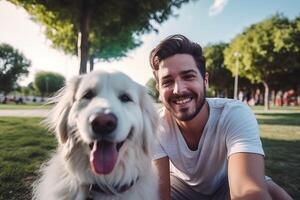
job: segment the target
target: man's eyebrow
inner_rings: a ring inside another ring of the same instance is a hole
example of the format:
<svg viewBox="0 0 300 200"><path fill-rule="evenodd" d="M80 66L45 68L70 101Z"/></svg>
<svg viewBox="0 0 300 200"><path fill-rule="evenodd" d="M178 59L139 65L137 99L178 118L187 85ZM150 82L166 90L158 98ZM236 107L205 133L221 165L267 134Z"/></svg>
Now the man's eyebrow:
<svg viewBox="0 0 300 200"><path fill-rule="evenodd" d="M194 74L198 74L196 73L198 72L192 69L188 70L185 70L181 72L180 71L180 75L190 74L190 73Z"/></svg>
<svg viewBox="0 0 300 200"><path fill-rule="evenodd" d="M172 78L171 75L167 75L163 77L162 76L162 80L168 79Z"/></svg>

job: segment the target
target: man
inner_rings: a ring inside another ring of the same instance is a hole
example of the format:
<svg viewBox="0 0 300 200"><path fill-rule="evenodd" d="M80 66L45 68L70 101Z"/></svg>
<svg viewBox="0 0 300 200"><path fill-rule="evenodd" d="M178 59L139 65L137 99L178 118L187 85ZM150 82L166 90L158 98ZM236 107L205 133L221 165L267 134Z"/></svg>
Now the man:
<svg viewBox="0 0 300 200"><path fill-rule="evenodd" d="M254 115L249 107L240 101L225 99L214 99L206 98L205 93L208 83L208 75L205 70L205 59L202 54L202 48L197 44L192 42L182 35L173 35L161 42L150 54L150 62L164 108L161 113L161 122L158 135L158 143L154 153L155 164L158 168L160 179L160 196L162 200L175 199L270 199L291 199L288 194L270 179L266 180L264 173L264 154L259 136L258 126Z"/></svg>

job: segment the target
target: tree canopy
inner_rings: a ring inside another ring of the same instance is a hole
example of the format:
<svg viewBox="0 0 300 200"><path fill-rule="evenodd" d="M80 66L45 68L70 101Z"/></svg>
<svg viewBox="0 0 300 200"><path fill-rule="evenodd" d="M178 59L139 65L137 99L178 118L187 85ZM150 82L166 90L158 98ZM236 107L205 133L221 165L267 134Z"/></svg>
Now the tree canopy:
<svg viewBox="0 0 300 200"><path fill-rule="evenodd" d="M54 0L50 1L36 0L9 0L15 4L24 7L33 17L36 21L44 25L46 35L52 42L53 47L60 49L69 54L76 55L80 58L80 73L86 73L86 68L88 59L108 60L112 58L119 58L126 55L127 51L140 45L141 43L139 36L150 31L155 30L154 23L161 23L166 20L173 12L173 7L178 8L184 3L190 0L153 0L149 1L131 0L105 0L101 1L93 0Z"/></svg>
<svg viewBox="0 0 300 200"><path fill-rule="evenodd" d="M65 78L61 74L52 72L40 71L35 74L34 82L34 86L41 94L43 98L45 95L49 95L54 93L64 86L65 82Z"/></svg>
<svg viewBox="0 0 300 200"><path fill-rule="evenodd" d="M239 75L250 79L252 82L263 83L265 88L265 105L268 106L268 96L269 87L272 85L274 78L299 68L300 34L300 29L296 27L296 21L291 21L287 18L279 14L273 16L249 27L242 33L236 36L225 51L225 65L235 74L235 65L236 59L239 59L240 66L239 71ZM237 58L233 56L235 52L239 52L240 56Z"/></svg>
<svg viewBox="0 0 300 200"><path fill-rule="evenodd" d="M5 93L5 95L12 91L16 85L16 82L23 76L28 74L29 73L28 68L30 67L31 63L23 54L16 49L15 49L11 46L7 44L0 44L0 91Z"/></svg>
<svg viewBox="0 0 300 200"><path fill-rule="evenodd" d="M206 69L209 74L209 87L215 90L217 96L223 96L227 97L229 96L229 92L231 92L233 87L233 77L232 72L228 70L224 64L224 56L223 52L228 45L229 44L223 43L220 43L216 44L210 44L205 47L204 48L204 55L206 59Z"/></svg>

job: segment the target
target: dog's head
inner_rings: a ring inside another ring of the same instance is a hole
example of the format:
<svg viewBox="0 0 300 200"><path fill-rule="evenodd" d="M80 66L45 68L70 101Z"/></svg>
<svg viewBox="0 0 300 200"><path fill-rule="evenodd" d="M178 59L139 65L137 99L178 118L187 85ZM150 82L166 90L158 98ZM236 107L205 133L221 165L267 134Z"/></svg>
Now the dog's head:
<svg viewBox="0 0 300 200"><path fill-rule="evenodd" d="M57 103L47 120L50 125L55 131L60 145L67 159L71 157L85 157L88 159L81 159L81 162L89 161L90 168L94 175L105 175L110 174L116 167L126 168L124 163L126 159L133 161L141 158L138 156L146 156L150 157L151 145L153 141L158 119L153 105L150 98L143 87L121 72L110 72L98 71L73 78L59 94L56 98Z"/></svg>

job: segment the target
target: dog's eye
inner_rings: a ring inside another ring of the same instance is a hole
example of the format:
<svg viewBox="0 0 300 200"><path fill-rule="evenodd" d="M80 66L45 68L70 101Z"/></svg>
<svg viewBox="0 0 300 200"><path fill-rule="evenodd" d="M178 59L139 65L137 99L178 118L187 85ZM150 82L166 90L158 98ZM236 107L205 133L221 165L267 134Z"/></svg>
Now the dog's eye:
<svg viewBox="0 0 300 200"><path fill-rule="evenodd" d="M123 94L119 96L119 99L122 101L120 102L124 102L124 103L132 101L131 97L127 94Z"/></svg>
<svg viewBox="0 0 300 200"><path fill-rule="evenodd" d="M89 100L93 98L94 96L95 98L95 94L92 90L88 90L84 95L82 98L84 99L88 99Z"/></svg>

